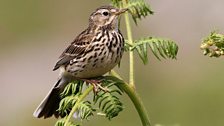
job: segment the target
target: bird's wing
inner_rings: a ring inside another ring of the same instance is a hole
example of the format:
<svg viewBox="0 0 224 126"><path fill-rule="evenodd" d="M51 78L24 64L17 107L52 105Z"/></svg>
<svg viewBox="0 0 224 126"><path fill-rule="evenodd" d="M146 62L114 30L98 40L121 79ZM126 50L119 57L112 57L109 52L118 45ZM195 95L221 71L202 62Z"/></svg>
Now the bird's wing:
<svg viewBox="0 0 224 126"><path fill-rule="evenodd" d="M85 31L78 36L77 37L64 51L60 56L59 59L56 64L53 70L57 70L60 66L64 65L68 65L70 62L72 60L77 57L81 55L86 51L89 46L91 42L93 37L92 38L92 34L85 33Z"/></svg>

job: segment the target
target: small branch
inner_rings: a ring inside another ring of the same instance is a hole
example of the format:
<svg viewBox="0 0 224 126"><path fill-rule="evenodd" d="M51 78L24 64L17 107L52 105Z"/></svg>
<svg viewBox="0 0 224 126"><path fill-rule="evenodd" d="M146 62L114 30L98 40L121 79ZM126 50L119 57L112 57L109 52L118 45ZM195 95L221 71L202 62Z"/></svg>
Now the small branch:
<svg viewBox="0 0 224 126"><path fill-rule="evenodd" d="M91 84L83 93L76 102L68 116L65 122L65 126L68 126L70 120L77 109L80 102L93 90L93 86Z"/></svg>
<svg viewBox="0 0 224 126"><path fill-rule="evenodd" d="M123 83L120 85L121 87L126 93L129 97L133 103L141 119L142 125L145 126L151 126L150 122L149 117L145 108L142 101L141 100L139 96L135 90L126 83ZM111 76L112 75L120 79L122 79L113 69L111 72Z"/></svg>
<svg viewBox="0 0 224 126"><path fill-rule="evenodd" d="M129 66L130 64L129 69L129 83L132 88L135 89L134 80L134 56L133 51L130 51L129 54ZM132 32L129 18L128 12L125 12L124 17L125 15L125 20L127 32L128 42L129 40L130 45L134 45L133 44ZM122 1L123 3L123 7L126 7L127 5L128 0L124 0Z"/></svg>

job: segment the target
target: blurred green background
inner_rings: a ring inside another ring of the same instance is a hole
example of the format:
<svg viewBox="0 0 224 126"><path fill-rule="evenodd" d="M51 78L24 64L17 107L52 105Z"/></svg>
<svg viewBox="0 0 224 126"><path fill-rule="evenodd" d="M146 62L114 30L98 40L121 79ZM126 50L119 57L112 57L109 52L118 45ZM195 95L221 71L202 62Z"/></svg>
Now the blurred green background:
<svg viewBox="0 0 224 126"><path fill-rule="evenodd" d="M224 95L223 58L216 59L203 56L199 47L203 37L207 36L212 30L218 30L224 34L224 0L152 0L148 1L155 12L154 16L148 17L139 23L138 27L133 25L133 33L135 38L143 36L158 36L175 40L179 46L178 60L164 60L160 61L156 60L154 56L150 55L150 62L145 67L136 55L136 83L137 89L148 111L153 125L159 124L163 126L224 126ZM78 34L87 27L89 14L98 7L109 3L109 0L98 0L94 2L90 0L0 0L0 94L0 126L53 126L56 120L54 118L48 119L37 119L32 116L34 110L47 93L57 78L59 72L52 72L52 69L58 57L63 50L75 37ZM116 118L111 121L109 121L102 117L98 117L83 123L87 126L100 125L115 126L141 126L140 120L134 107L126 95L122 96L125 106L125 110ZM121 68L118 70L127 81L128 74L128 56L126 53L121 64ZM123 34L126 28L122 27Z"/></svg>

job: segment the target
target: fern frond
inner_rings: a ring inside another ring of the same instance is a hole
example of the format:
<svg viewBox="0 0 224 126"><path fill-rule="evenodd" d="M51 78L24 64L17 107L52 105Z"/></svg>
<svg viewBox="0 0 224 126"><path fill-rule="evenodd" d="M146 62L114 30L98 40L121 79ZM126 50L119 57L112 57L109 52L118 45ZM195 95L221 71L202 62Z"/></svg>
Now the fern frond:
<svg viewBox="0 0 224 126"><path fill-rule="evenodd" d="M60 101L59 107L57 111L58 111L63 118L64 115L68 115L72 108L75 104L78 99L78 95L72 95L68 96L64 98Z"/></svg>
<svg viewBox="0 0 224 126"><path fill-rule="evenodd" d="M121 83L126 83L124 81L119 79L119 78L112 76L104 76L102 82L102 86L106 87L110 89L110 93L112 91L117 91L118 94L122 95L123 91L123 90L120 86Z"/></svg>
<svg viewBox="0 0 224 126"><path fill-rule="evenodd" d="M55 125L56 126L65 126L66 118L61 118L63 119L58 120ZM78 125L72 122L69 122L67 126L80 126L82 125Z"/></svg>
<svg viewBox="0 0 224 126"><path fill-rule="evenodd" d="M62 117L63 117L69 114L70 111L75 104L78 99L78 98L82 91L83 83L85 82L81 81L74 81L72 82L71 82L67 85L66 86L62 93L60 95L61 99L62 99L59 104L59 107L57 111L59 112Z"/></svg>
<svg viewBox="0 0 224 126"><path fill-rule="evenodd" d="M65 88L61 94L60 93L61 98L63 98L72 94L77 94L82 92L83 83L85 82L81 81L72 81L74 82L70 82Z"/></svg>
<svg viewBox="0 0 224 126"><path fill-rule="evenodd" d="M97 110L93 108L90 101L84 101L86 102L81 102L79 105L78 109L78 113L79 117L83 120L84 119L90 120L87 118L94 115L93 113Z"/></svg>
<svg viewBox="0 0 224 126"><path fill-rule="evenodd" d="M211 57L219 57L223 55L224 55L224 36L223 34L219 34L215 32L211 32L211 33L208 37L203 40L203 42L200 47L204 52L202 53L205 55L209 55Z"/></svg>
<svg viewBox="0 0 224 126"><path fill-rule="evenodd" d="M100 101L99 102L99 107L102 111L103 112L105 113L107 118L110 120L114 117L116 117L119 113L120 112L123 110L123 105L119 99L119 98L114 95L113 94L112 92L108 93L110 92L106 92L101 94L100 92L99 95L96 97L100 97L95 99L97 100L96 102Z"/></svg>
<svg viewBox="0 0 224 126"><path fill-rule="evenodd" d="M147 16L154 13L151 9L149 5L143 0L129 0L128 4L127 2L127 7L125 7L129 9L129 12L132 16L133 21L134 19L135 24L137 24L137 19L142 19L140 18L145 17Z"/></svg>
<svg viewBox="0 0 224 126"><path fill-rule="evenodd" d="M122 1L123 0L111 0L112 4L117 7L121 7L128 8L129 10L129 12L132 16L133 21L134 19L135 24L137 24L137 19L142 19L142 17L145 17L149 15L154 13L151 9L149 5L144 1L146 0L131 0L127 1L126 5L124 7Z"/></svg>
<svg viewBox="0 0 224 126"><path fill-rule="evenodd" d="M130 51L136 50L138 53L138 54L142 60L145 65L148 61L148 58L147 53L148 55L147 49L148 51L147 47L149 47L150 48L152 52L158 60L161 60L161 56L163 58L167 58L176 59L177 54L178 50L178 47L176 43L170 40L158 38L148 37L149 38L145 38L138 40L134 41L134 44L132 46Z"/></svg>
<svg viewBox="0 0 224 126"><path fill-rule="evenodd" d="M108 118L110 120L118 115L123 109L123 105L122 103L117 96L122 94L122 90L120 89L118 85L119 85L120 81L116 81L108 78L111 78L108 76L106 76L102 82L102 85L106 86L111 90L108 92L101 91L97 93L94 99L95 104L98 103L99 105L99 107L104 114L105 112L106 118Z"/></svg>

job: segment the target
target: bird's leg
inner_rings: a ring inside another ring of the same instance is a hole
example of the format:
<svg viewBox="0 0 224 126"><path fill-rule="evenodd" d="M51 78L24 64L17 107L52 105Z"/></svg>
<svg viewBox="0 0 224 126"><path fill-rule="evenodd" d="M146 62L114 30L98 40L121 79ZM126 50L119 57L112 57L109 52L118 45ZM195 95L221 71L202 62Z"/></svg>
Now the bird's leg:
<svg viewBox="0 0 224 126"><path fill-rule="evenodd" d="M101 86L101 80L91 79L83 79L83 81L84 81L94 86L92 87L95 89L93 89L95 93L99 92L98 88L99 89L103 91L106 92L110 91L106 88Z"/></svg>
<svg viewBox="0 0 224 126"><path fill-rule="evenodd" d="M105 92L106 92L110 91L105 87L101 86L101 82L100 77L98 78L93 78L87 79L81 78L73 77L73 80L81 80L87 83L92 85L94 89L93 88L94 93L97 93L101 90Z"/></svg>

